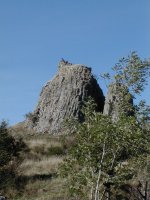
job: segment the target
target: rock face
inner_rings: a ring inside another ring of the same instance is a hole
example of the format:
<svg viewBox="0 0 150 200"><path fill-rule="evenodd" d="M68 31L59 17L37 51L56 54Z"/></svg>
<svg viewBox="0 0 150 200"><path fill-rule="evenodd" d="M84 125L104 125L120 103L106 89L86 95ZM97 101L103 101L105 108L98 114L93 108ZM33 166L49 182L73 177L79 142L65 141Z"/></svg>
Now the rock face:
<svg viewBox="0 0 150 200"><path fill-rule="evenodd" d="M130 116L134 114L133 109L133 99L127 88L123 86L115 84L111 84L109 87L107 95L105 101L104 109L103 113L106 115L107 115L111 116L113 121L119 120L118 119L120 111Z"/></svg>
<svg viewBox="0 0 150 200"><path fill-rule="evenodd" d="M39 100L38 104L34 112L29 115L27 121L26 119L26 124L29 128L33 128L36 132L46 132L54 134L59 134L62 128L63 123L65 119L73 116L77 118L78 120L82 120L83 116L80 110L82 106L84 101L90 96L94 99L97 106L97 111L103 112L104 102L104 98L103 93L98 84L96 80L93 76L91 72L91 68L78 64L72 64L66 61L62 60L59 64L59 68L58 72L54 78L45 85L42 89Z"/></svg>

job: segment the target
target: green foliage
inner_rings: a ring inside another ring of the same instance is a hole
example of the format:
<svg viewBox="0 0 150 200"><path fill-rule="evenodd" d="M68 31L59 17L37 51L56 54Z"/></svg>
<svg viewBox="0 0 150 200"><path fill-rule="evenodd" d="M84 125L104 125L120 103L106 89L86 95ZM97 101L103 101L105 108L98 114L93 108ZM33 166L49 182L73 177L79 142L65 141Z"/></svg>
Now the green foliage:
<svg viewBox="0 0 150 200"><path fill-rule="evenodd" d="M141 60L139 56L138 56L136 52L132 52L127 58L124 58L120 59L118 63L112 68L114 70L115 74L114 78L116 83L120 83L120 84L125 86L131 90L129 91L133 93L131 94L140 94L144 89L147 83L147 78L149 78L150 74L150 60Z"/></svg>
<svg viewBox="0 0 150 200"><path fill-rule="evenodd" d="M47 153L49 156L56 155L58 156L66 154L65 153L64 148L61 146L52 146L48 148L48 153Z"/></svg>
<svg viewBox="0 0 150 200"><path fill-rule="evenodd" d="M9 130L8 129L7 124L4 120L0 125L0 190L7 188L12 185L14 185L16 176L17 170L18 165L21 160L21 152L26 146L22 140L20 139L17 140L9 134Z"/></svg>
<svg viewBox="0 0 150 200"><path fill-rule="evenodd" d="M116 89L119 99L117 103L118 108L119 112L118 115L126 114L127 115L135 115L135 113L139 115L138 117L140 120L142 116L140 112L141 108L142 108L145 113L143 114L146 114L146 110L148 111L148 107L146 108L146 104L142 101L137 105L133 105L133 100L144 91L145 88L148 83L148 79L150 75L150 60L148 59L143 60L138 56L136 52L132 52L129 56L125 58L125 57L121 58L117 64L112 68L114 76L112 76L108 73L105 73L101 76L105 82L108 81L110 85L114 87L114 91L116 87Z"/></svg>
<svg viewBox="0 0 150 200"><path fill-rule="evenodd" d="M119 107L120 113L118 120L115 122L108 116L95 112L95 106L92 100L89 100L86 104L83 110L85 122L81 123L74 122L71 126L69 123L69 127L74 127L75 135L75 142L70 150L67 158L64 162L61 168L61 174L67 178L68 187L71 195L78 199L101 200L112 200L121 199L134 200L135 197L132 198L129 183L133 179L137 180L139 169L142 169L143 159L149 157L150 153L150 129L146 127L146 126L149 121L150 108L146 105L144 101L142 101L136 106L131 106L131 99L143 91L147 82L147 78L149 77L150 61L144 60L143 62L134 51L128 58L124 58L119 61L113 69L115 73L113 80L108 73L104 75L104 79L109 78L116 87L120 97L119 101L120 101ZM126 112L131 113L126 116Z"/></svg>
<svg viewBox="0 0 150 200"><path fill-rule="evenodd" d="M84 199L95 199L93 198L100 199L104 193L105 195L110 187L111 186L113 188L118 186L126 181L130 179L135 175L135 171L130 164L130 160L134 158L137 160L141 155L145 154L149 151L148 146L148 137L147 132L143 131L137 122L134 117L126 117L122 118L116 123L112 122L111 118L100 113L95 112L92 107L93 103L89 101L86 106L84 110L85 116L85 120L83 124L78 124L76 136L76 144L72 148L68 157L65 161L62 170L63 175L68 175L70 190L72 195L79 196Z"/></svg>
<svg viewBox="0 0 150 200"><path fill-rule="evenodd" d="M150 128L148 125L149 123L150 125L150 106L146 104L146 101L145 100L141 100L138 105L135 106L136 113L137 119L142 126L145 127Z"/></svg>

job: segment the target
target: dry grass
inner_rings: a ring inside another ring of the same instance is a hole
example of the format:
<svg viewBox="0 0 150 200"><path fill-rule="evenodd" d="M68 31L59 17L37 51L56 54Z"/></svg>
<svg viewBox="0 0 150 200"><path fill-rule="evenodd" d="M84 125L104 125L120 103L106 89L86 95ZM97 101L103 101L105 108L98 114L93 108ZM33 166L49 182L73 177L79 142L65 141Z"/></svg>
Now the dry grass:
<svg viewBox="0 0 150 200"><path fill-rule="evenodd" d="M47 148L51 146L61 146L62 144L61 145L60 141L50 139L48 140L44 138L43 139L35 138L37 139L32 139L28 141L28 144L29 148L33 149L37 147L38 146L44 146L42 147Z"/></svg>
<svg viewBox="0 0 150 200"><path fill-rule="evenodd" d="M24 123L18 125L11 128L11 132L14 137L22 137L24 141L27 145L29 150L24 156L25 158L23 162L20 166L18 170L19 173L23 179L21 179L23 186L24 186L20 193L15 193L11 192L9 196L14 200L70 200L66 193L66 188L64 179L56 176L58 172L59 164L62 162L65 155L64 153L68 147L72 145L74 141L73 141L72 137L63 138L63 136L53 136L46 134L38 134L32 131L28 131L28 130L24 128Z"/></svg>
<svg viewBox="0 0 150 200"><path fill-rule="evenodd" d="M30 159L24 160L24 161L21 165L19 170L22 175L29 176L44 174L52 174L57 172L58 170L58 165L63 161L63 157L59 157L53 156L51 157L44 157L40 160L28 160Z"/></svg>
<svg viewBox="0 0 150 200"><path fill-rule="evenodd" d="M19 123L10 128L11 134L15 137L20 137L24 139L25 140L26 139L30 139L33 135L33 138L35 134L36 136L36 134L32 129L32 131L27 129L26 127L25 129L25 125L24 122L20 122L22 123Z"/></svg>
<svg viewBox="0 0 150 200"><path fill-rule="evenodd" d="M64 180L59 178L54 178L56 179L48 180L43 180L29 181L29 182L26 186L24 190L24 192L21 196L11 199L14 200L69 200L69 198L67 195L65 187L65 182Z"/></svg>
<svg viewBox="0 0 150 200"><path fill-rule="evenodd" d="M52 155L54 154L55 156L56 150L58 154L63 154L63 146L61 142L55 139L55 140L51 138L44 139L42 138L43 139L39 138L35 138L37 139L32 139L25 142L27 143L29 148L31 151L32 155L38 154L45 155Z"/></svg>

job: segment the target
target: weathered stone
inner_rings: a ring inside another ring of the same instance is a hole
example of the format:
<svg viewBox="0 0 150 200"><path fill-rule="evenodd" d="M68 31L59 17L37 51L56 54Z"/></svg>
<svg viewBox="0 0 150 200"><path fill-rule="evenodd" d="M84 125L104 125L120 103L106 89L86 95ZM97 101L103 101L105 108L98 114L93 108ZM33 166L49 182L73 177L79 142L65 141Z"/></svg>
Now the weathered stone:
<svg viewBox="0 0 150 200"><path fill-rule="evenodd" d="M78 64L72 64L66 61L62 60L59 64L59 68L58 72L55 77L44 86L41 92L38 104L34 112L30 114L26 123L27 126L34 129L35 131L44 133L45 132L56 134L59 134L62 130L63 123L66 118L76 117L78 120L82 120L83 116L81 112L81 109L84 102L90 95L94 99L97 106L97 111L103 112L104 98L103 93L98 84L96 80L93 76L91 72L91 68Z"/></svg>
<svg viewBox="0 0 150 200"><path fill-rule="evenodd" d="M121 112L128 115L129 116L130 114L130 116L134 114L133 107L133 99L131 95L126 87L119 84L111 84L109 87L107 95L105 101L104 109L103 113L106 115L107 115L111 116L113 121L119 120L118 119L118 118Z"/></svg>

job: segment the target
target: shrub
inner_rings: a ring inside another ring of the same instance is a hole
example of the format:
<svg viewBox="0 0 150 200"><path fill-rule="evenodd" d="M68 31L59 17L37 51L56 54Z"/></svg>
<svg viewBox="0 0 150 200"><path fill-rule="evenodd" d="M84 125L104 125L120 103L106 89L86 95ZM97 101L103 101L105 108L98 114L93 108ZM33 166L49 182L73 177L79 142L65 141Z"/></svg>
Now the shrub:
<svg viewBox="0 0 150 200"><path fill-rule="evenodd" d="M49 147L48 151L48 155L51 155L49 156L54 155L64 155L65 153L64 149L62 148L64 147L58 146L52 146L50 147Z"/></svg>
<svg viewBox="0 0 150 200"><path fill-rule="evenodd" d="M13 185L15 185L15 183L17 176L17 169L19 164L21 160L21 153L26 146L22 139L16 139L12 136L10 135L8 127L6 122L4 120L0 125L0 191L1 191L6 188L10 187Z"/></svg>

